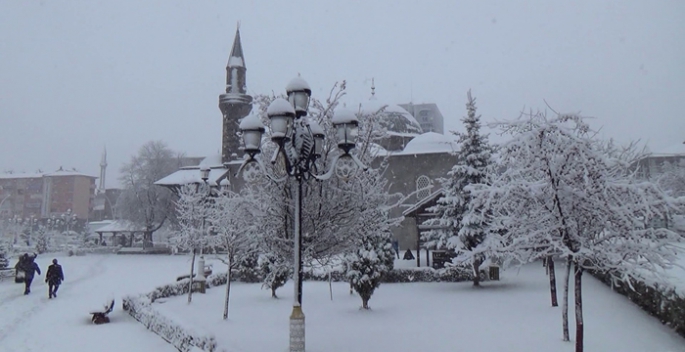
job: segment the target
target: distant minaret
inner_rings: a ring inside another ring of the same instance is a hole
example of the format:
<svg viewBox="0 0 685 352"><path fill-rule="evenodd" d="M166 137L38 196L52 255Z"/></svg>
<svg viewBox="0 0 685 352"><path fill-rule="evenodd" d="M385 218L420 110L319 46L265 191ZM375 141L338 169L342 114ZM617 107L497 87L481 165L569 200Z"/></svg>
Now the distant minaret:
<svg viewBox="0 0 685 352"><path fill-rule="evenodd" d="M107 160L106 162L107 156L106 147L104 147L102 155L100 165L100 173L98 191L100 193L104 193L105 191L105 180L106 174Z"/></svg>
<svg viewBox="0 0 685 352"><path fill-rule="evenodd" d="M376 79L372 78L371 91L371 96L369 100L376 100L375 93L375 80Z"/></svg>
<svg viewBox="0 0 685 352"><path fill-rule="evenodd" d="M224 94L219 95L219 107L223 116L222 157L222 162L225 164L238 158L239 154L240 140L237 134L240 120L249 114L252 108L252 102L253 98L247 94L246 87L246 69L238 24L232 49L228 61L227 68L226 89Z"/></svg>

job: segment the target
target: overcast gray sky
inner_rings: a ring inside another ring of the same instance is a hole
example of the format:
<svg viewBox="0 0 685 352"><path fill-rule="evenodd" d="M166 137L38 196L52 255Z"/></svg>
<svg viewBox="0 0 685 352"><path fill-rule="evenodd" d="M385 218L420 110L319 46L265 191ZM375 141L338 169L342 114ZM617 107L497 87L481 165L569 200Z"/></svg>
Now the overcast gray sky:
<svg viewBox="0 0 685 352"><path fill-rule="evenodd" d="M653 151L685 141L685 1L440 1L379 0L361 1L196 1L164 0L72 1L0 0L0 171L50 171L62 166L97 175L102 146L107 145L109 159L108 186L115 186L119 167L146 141L160 139L191 156L217 153L221 142L221 115L216 103L225 83L225 68L237 21L241 21L241 32L248 71L248 89L252 94L283 90L288 81L299 73L311 84L315 96L323 98L334 82L346 78L350 92L345 101L354 105L370 96L370 79L375 76L377 97L387 103L436 102L446 118L446 129L460 129L459 119L464 115L465 92L471 87L484 120L514 118L523 107L544 108L543 98L558 111L577 112L596 117L595 127L603 126L603 135L624 142L642 138Z"/></svg>

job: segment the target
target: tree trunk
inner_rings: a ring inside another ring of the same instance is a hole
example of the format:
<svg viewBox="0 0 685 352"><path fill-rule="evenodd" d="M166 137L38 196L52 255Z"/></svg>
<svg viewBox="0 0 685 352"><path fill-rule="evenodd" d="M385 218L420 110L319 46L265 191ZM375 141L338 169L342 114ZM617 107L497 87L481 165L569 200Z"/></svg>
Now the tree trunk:
<svg viewBox="0 0 685 352"><path fill-rule="evenodd" d="M354 281L350 280L349 293L351 295L353 295L353 282Z"/></svg>
<svg viewBox="0 0 685 352"><path fill-rule="evenodd" d="M230 291L231 279L231 258L229 254L228 259L228 263L227 280L226 293L224 311L223 316L223 320L225 320L228 318L229 306Z"/></svg>
<svg viewBox="0 0 685 352"><path fill-rule="evenodd" d="M278 298L276 294L276 288L273 287L271 288L272 298L276 298L276 299Z"/></svg>
<svg viewBox="0 0 685 352"><path fill-rule="evenodd" d="M568 302L570 279L570 275L572 264L573 266L572 259L569 255L567 262L565 277L563 297L562 306L562 312L563 334L563 341L570 341L569 327L568 322Z"/></svg>
<svg viewBox="0 0 685 352"><path fill-rule="evenodd" d="M368 300L369 302L370 297L362 297L362 300L363 304L362 308L366 310L370 309L368 304Z"/></svg>
<svg viewBox="0 0 685 352"><path fill-rule="evenodd" d="M328 278L329 288L330 300L333 301L332 284L332 275L330 271L330 269L328 269Z"/></svg>
<svg viewBox="0 0 685 352"><path fill-rule="evenodd" d="M550 256L546 259L547 264L549 273L551 299L552 307L558 307L557 294L556 281L554 261L552 257Z"/></svg>
<svg viewBox="0 0 685 352"><path fill-rule="evenodd" d="M483 259L480 255L476 255L473 260L473 269L474 271L473 286L480 286L480 273L479 269L481 264L483 263Z"/></svg>
<svg viewBox="0 0 685 352"><path fill-rule="evenodd" d="M583 326L582 301L582 274L583 270L576 261L575 267L574 284L575 308L576 331L575 352L583 352L583 334L584 330Z"/></svg>
<svg viewBox="0 0 685 352"><path fill-rule="evenodd" d="M190 272L189 283L188 302L189 303L191 303L192 299L193 278L194 274L194 268L196 253L195 249L193 249L192 254L191 268Z"/></svg>
<svg viewBox="0 0 685 352"><path fill-rule="evenodd" d="M143 234L143 249L153 248L153 244L152 231L145 231Z"/></svg>

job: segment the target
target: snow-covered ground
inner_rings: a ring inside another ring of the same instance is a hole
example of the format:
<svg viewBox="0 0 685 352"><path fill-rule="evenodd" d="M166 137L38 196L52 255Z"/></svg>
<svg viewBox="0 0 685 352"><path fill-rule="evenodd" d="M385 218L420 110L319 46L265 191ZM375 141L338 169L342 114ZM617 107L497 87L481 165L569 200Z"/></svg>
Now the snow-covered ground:
<svg viewBox="0 0 685 352"><path fill-rule="evenodd" d="M17 352L40 351L63 352L98 351L103 352L139 351L172 352L176 350L160 338L147 330L121 309L121 297L129 294L150 292L154 287L174 281L176 276L189 271L189 258L184 256L140 256L92 255L75 257L55 256L63 266L66 280L60 288L56 300L47 300L47 286L44 282L45 272L53 257L49 254L40 256L36 260L44 274L34 279L31 295L23 296L23 286L7 279L0 281L0 352ZM110 316L112 323L98 326L91 324L88 312L102 306L109 296L116 299L115 309Z"/></svg>
<svg viewBox="0 0 685 352"><path fill-rule="evenodd" d="M307 350L311 352L373 351L499 351L526 352L573 351L573 344L561 342L561 310L550 307L548 283L542 267L536 264L505 272L501 282L487 282L483 288L475 289L468 283L435 283L383 284L369 302L373 311L361 311L359 296L349 296L349 286L344 283L333 283L333 301L330 300L328 284L323 282L305 282L303 306L307 321ZM292 284L278 290L280 299L271 299L268 291L260 289L260 285L236 283L232 285L230 318L227 322L221 319L225 286L210 289L206 295L196 295L190 306L184 297L160 300L154 307L167 316L200 333L214 333L220 347L232 352L247 351L286 351L288 337L288 318L291 310ZM656 352L685 352L685 340L595 279L586 274L584 279L585 329L587 351Z"/></svg>
<svg viewBox="0 0 685 352"><path fill-rule="evenodd" d="M483 289L473 289L469 283L437 283L383 284L370 302L373 311L359 311L360 298L349 295L347 283L333 283L334 300L330 300L327 283L307 282L304 287L304 310L307 317L307 334L308 352L361 351L573 351L573 344L561 342L560 309L549 307L549 295L544 270L539 264L516 270L505 271L501 282L488 282ZM81 257L57 257L64 266L66 280L57 299L49 300L43 274L34 281L33 292L28 296L22 296L22 286L7 280L0 281L0 352L44 351L61 352L99 351L103 352L138 351L172 352L176 350L121 310L121 296L150 292L154 287L173 282L175 277L188 271L189 256L89 255ZM255 284L233 283L231 313L228 322L221 319L225 286L210 289L206 295L195 294L192 304L188 305L185 296L161 300L154 307L169 317L202 333L213 333L221 346L229 351L286 351L288 336L288 318L291 308L292 288L290 284L278 291L280 299L271 299L268 291ZM628 301L589 276L584 276L586 340L587 351L685 352L685 341ZM115 297L117 303L109 324L96 326L90 323L89 310L100 307L108 297ZM46 270L52 256L44 255L36 259L42 270ZM221 264L214 263L216 272L222 270Z"/></svg>

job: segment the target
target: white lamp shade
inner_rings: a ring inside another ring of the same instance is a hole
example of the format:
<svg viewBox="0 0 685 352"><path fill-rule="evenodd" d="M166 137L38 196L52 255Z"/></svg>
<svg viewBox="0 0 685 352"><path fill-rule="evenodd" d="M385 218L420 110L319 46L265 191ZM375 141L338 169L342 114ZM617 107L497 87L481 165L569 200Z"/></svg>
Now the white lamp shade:
<svg viewBox="0 0 685 352"><path fill-rule="evenodd" d="M355 120L354 122L344 123L335 124L336 130L336 136L337 142L339 147L347 152L351 149L355 147L357 136L358 138L358 126Z"/></svg>
<svg viewBox="0 0 685 352"><path fill-rule="evenodd" d="M271 120L270 126L272 139L277 140L285 139L287 137L293 118L289 116L283 115L276 115L274 116L270 116Z"/></svg>
<svg viewBox="0 0 685 352"><path fill-rule="evenodd" d="M200 170L201 178L203 181L207 181L209 177L210 172L210 168L208 167L202 167Z"/></svg>
<svg viewBox="0 0 685 352"><path fill-rule="evenodd" d="M245 147L244 149L246 153L251 154L255 154L260 152L263 129L261 130L243 130L243 139Z"/></svg>
<svg viewBox="0 0 685 352"><path fill-rule="evenodd" d="M306 116L307 111L310 98L310 95L303 91L296 91L292 92L289 92L288 99L291 104L294 108L296 112L297 116Z"/></svg>

